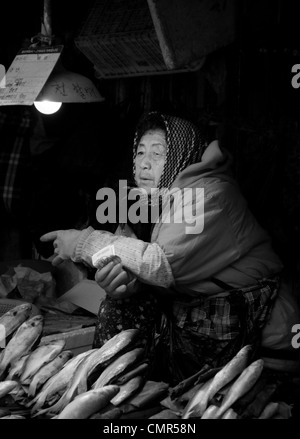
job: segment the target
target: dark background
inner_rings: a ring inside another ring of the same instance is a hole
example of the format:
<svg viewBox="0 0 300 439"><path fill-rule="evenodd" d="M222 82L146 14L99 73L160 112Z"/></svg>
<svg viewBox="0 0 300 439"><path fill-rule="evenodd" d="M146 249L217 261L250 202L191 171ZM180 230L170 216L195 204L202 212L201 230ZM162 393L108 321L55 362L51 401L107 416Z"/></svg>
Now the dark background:
<svg viewBox="0 0 300 439"><path fill-rule="evenodd" d="M22 158L18 172L18 194L9 207L0 197L1 230L0 235L0 260L32 257L33 244L44 256L49 256L50 248L40 246L38 237L49 230L78 227L95 220L95 193L101 187L117 178L125 178L131 168L131 145L135 123L144 110L159 109L189 118L199 125L210 138L218 137L222 145L232 152L234 159L234 171L242 189L259 221L271 234L275 248L288 268L299 278L300 143L299 138L300 89L294 89L291 84L293 64L300 64L299 27L300 6L298 0L241 0L237 2L236 37L234 42L209 54L202 68L194 72L100 80L94 79L93 66L75 46L72 40L93 1L77 2L52 0L52 18L53 32L64 45L63 61L66 68L90 76L105 99L103 103L84 106L69 103L53 116L39 116L34 107L0 107L0 148L14 142L17 135L22 141ZM8 68L19 50L40 30L40 21L43 11L43 1L32 0L28 2L6 2L1 6L0 31L0 63ZM26 118L28 127L20 131L20 122Z"/></svg>

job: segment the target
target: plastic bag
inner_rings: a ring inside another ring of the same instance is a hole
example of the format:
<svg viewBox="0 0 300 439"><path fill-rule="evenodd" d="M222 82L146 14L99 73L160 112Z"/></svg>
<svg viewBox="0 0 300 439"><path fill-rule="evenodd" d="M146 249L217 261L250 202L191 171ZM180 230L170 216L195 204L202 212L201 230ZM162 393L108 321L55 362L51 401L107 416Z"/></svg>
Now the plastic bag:
<svg viewBox="0 0 300 439"><path fill-rule="evenodd" d="M288 350L292 349L292 339L295 334L291 331L295 324L300 324L300 310L295 297L294 297L291 283L287 279L283 279L269 319L262 332L262 347L277 350Z"/></svg>

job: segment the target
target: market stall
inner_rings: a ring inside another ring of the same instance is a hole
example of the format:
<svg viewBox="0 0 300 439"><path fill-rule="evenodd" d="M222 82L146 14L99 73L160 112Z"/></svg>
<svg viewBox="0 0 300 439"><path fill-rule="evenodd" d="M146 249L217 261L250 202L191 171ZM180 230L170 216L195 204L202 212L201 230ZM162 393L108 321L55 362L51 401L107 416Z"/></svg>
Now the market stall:
<svg viewBox="0 0 300 439"><path fill-rule="evenodd" d="M205 368L175 386L163 381L150 379L151 361L147 355L138 329L134 328L122 331L99 348L92 348L95 319L90 315L72 314L62 313L52 294L48 306L44 291L40 290L37 300L6 299L6 310L2 298L2 312L0 318L1 337L0 368L1 375L0 388L0 419L163 419L291 419L299 414L300 377L298 368L286 370L274 370L260 357L253 357L251 345L244 346L225 366L217 368ZM30 266L39 266L32 261ZM14 291L16 296L17 285Z"/></svg>

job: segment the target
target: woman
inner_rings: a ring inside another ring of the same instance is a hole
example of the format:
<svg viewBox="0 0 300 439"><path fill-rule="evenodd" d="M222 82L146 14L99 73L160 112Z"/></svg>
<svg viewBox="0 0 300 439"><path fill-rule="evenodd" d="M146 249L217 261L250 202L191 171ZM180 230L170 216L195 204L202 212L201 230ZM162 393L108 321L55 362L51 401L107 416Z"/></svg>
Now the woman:
<svg viewBox="0 0 300 439"><path fill-rule="evenodd" d="M127 224L121 224L115 234L92 229L50 232L42 237L43 241L54 240L56 256L53 261L54 266L67 258L92 265L92 257L100 250L111 244L122 263L111 262L96 272L96 281L106 290L108 299L100 306L98 328L95 344L99 346L112 335L109 315L120 316L130 310L124 320L125 325L114 326L114 331L136 326L142 328L147 324L144 334L156 339L157 369L162 377L175 384L206 366L217 367L225 364L245 344L259 345L262 329L268 318L279 287L279 275L283 266L272 249L269 237L253 217L230 172L231 159L229 154L220 148L217 140L207 145L197 127L184 119L152 112L142 119L137 128L134 141L134 180L151 213L152 224L144 224L140 221L139 227L135 226L135 218L128 218ZM162 327L155 326L159 315ZM137 230L134 235L130 223Z"/></svg>

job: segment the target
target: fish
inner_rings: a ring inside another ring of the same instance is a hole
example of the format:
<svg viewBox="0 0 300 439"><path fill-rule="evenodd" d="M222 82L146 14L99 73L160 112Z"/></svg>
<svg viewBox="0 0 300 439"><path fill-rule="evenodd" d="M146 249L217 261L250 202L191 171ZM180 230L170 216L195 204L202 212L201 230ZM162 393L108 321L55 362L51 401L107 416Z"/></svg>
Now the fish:
<svg viewBox="0 0 300 439"><path fill-rule="evenodd" d="M214 405L209 405L207 409L205 411L201 417L201 419L215 419L215 413L217 412L218 408L218 406Z"/></svg>
<svg viewBox="0 0 300 439"><path fill-rule="evenodd" d="M1 398L12 391L12 390L18 386L18 382L13 380L6 380L1 382L0 383L0 398Z"/></svg>
<svg viewBox="0 0 300 439"><path fill-rule="evenodd" d="M137 340L140 335L140 330L135 328L131 329L124 330L114 336L110 339L101 347L100 347L98 352L93 359L89 359L89 361L94 363L90 367L88 376L91 376L100 366L104 367L114 360L113 359L120 355L127 349ZM79 388L79 393L86 391L87 387L87 381L83 378L80 383Z"/></svg>
<svg viewBox="0 0 300 439"><path fill-rule="evenodd" d="M66 343L64 339L58 339L58 340L43 344L38 345L30 354L26 362L22 375L20 376L20 380L21 384L25 385L30 384L31 380L41 367L48 363L50 361L54 359L57 355L61 353Z"/></svg>
<svg viewBox="0 0 300 439"><path fill-rule="evenodd" d="M258 359L245 368L241 374L232 385L228 392L225 396L216 414L216 418L221 418L224 413L242 396L254 385L260 376L262 372L264 365L264 359Z"/></svg>
<svg viewBox="0 0 300 439"><path fill-rule="evenodd" d="M85 359L78 364L75 369L71 379L69 379L67 385L64 390L60 398L53 407L51 406L52 413L56 413L60 411L69 403L80 393L84 393L79 391L79 384L83 378L85 380L87 379L87 375L90 369L95 363L98 357L97 356L99 349L92 349L89 353L88 358ZM93 361L89 361L91 356L92 360ZM43 411L44 414L47 411Z"/></svg>
<svg viewBox="0 0 300 439"><path fill-rule="evenodd" d="M200 382L184 392L184 393L176 398L174 399L176 400L181 404L185 406L191 400L204 384L204 382ZM172 397L171 399L173 399Z"/></svg>
<svg viewBox="0 0 300 439"><path fill-rule="evenodd" d="M248 363L249 355L252 349L252 345L247 345L240 349L240 350L220 371L216 373L213 378L210 382L209 386L205 388L205 393L200 388L201 396L201 401L195 394L195 401L193 404L189 404L189 408L185 410L183 415L183 419L188 419L193 411L193 417L202 417L209 403L214 396L218 391L224 387L229 383L236 377L242 373Z"/></svg>
<svg viewBox="0 0 300 439"><path fill-rule="evenodd" d="M2 347L4 342L6 341L11 334L17 330L20 325L30 316L32 309L32 304L28 303L24 303L19 305L18 305L8 311L0 317L0 346Z"/></svg>
<svg viewBox="0 0 300 439"><path fill-rule="evenodd" d="M88 386L88 379L94 373L101 368L105 368L108 363L112 362L115 357L121 354L124 350L126 348L132 344L141 332L137 329L128 329L117 334L106 342L103 346L95 350L84 363L83 362L77 370L70 388L65 396L65 403L70 401L78 394L80 394L86 391Z"/></svg>
<svg viewBox="0 0 300 439"><path fill-rule="evenodd" d="M125 353L116 358L113 362L108 365L100 375L96 381L92 386L93 390L94 389L110 384L111 381L116 378L125 370L130 366L134 364L144 353L144 348L140 347L141 348L136 348Z"/></svg>
<svg viewBox="0 0 300 439"><path fill-rule="evenodd" d="M27 400L27 395L26 391L22 385L18 382L18 384L12 391L11 389L10 395L12 396L13 400L18 402L19 403L23 404L23 402Z"/></svg>
<svg viewBox="0 0 300 439"><path fill-rule="evenodd" d="M238 415L232 408L230 408L222 415L221 419L237 419Z"/></svg>
<svg viewBox="0 0 300 439"><path fill-rule="evenodd" d="M120 405L122 403L128 398L134 394L142 385L144 382L144 378L140 376L135 376L125 383L123 385L119 386L120 388L118 393L112 398L111 403L116 406Z"/></svg>
<svg viewBox="0 0 300 439"><path fill-rule="evenodd" d="M11 411L9 409L5 408L0 408L0 418L2 418L3 417L11 414Z"/></svg>
<svg viewBox="0 0 300 439"><path fill-rule="evenodd" d="M62 397L71 384L72 383L74 374L77 368L85 358L89 356L95 349L90 349L70 359L63 367L63 368L47 381L46 382L33 400L29 402L29 406L33 406L31 410L32 416L36 416L40 414L45 413L51 408L53 407L53 402L59 398L59 401L56 402L59 403ZM47 401L49 407L42 410L41 409Z"/></svg>
<svg viewBox="0 0 300 439"><path fill-rule="evenodd" d="M119 391L119 386L113 385L109 385L103 387L85 392L76 396L54 419L84 419L88 418L106 406L110 401Z"/></svg>
<svg viewBox="0 0 300 439"><path fill-rule="evenodd" d="M80 363L74 372L72 380L68 379L68 384L58 401L50 407L38 412L37 414L43 414L49 412L51 408L51 413L58 413L79 394L84 393L87 389L87 383L88 377L92 375L100 366L104 367L117 356L137 340L140 334L139 329L130 329L124 330L114 336L110 339L101 347L96 349L92 349L86 361Z"/></svg>
<svg viewBox="0 0 300 439"><path fill-rule="evenodd" d="M207 391L213 380L213 377L204 382L205 383L200 383L200 387L191 397L184 410L183 411L182 415L182 419L186 419L190 418L195 409L196 408L201 405L202 401L206 398ZM201 415L197 415L196 417L201 417L205 411L207 409L205 408Z"/></svg>
<svg viewBox="0 0 300 439"><path fill-rule="evenodd" d="M7 376L6 379L12 379L20 377L24 369L25 365L25 364L29 356L29 354L25 354L27 355L24 355L14 362L12 363Z"/></svg>
<svg viewBox="0 0 300 439"><path fill-rule="evenodd" d="M52 360L40 368L34 376L30 383L28 390L28 397L34 397L37 391L46 381L52 377L61 370L63 365L73 357L73 353L71 350L67 350L60 353Z"/></svg>
<svg viewBox="0 0 300 439"><path fill-rule="evenodd" d="M146 362L139 364L136 368L132 369L118 377L118 379L113 383L120 386L124 384L136 376L144 376L148 370L149 368L149 364Z"/></svg>
<svg viewBox="0 0 300 439"><path fill-rule="evenodd" d="M10 414L12 415L7 415L0 418L1 419L26 419L25 417L21 415L18 415L14 414L16 415Z"/></svg>
<svg viewBox="0 0 300 439"><path fill-rule="evenodd" d="M9 365L10 365L24 355L28 353L41 334L43 327L43 316L37 315L22 323L14 334L0 355L0 378L4 374Z"/></svg>
<svg viewBox="0 0 300 439"><path fill-rule="evenodd" d="M117 407L110 408L112 407L109 405L108 405L101 410L96 413L95 413L88 418L91 419L118 419L123 415L123 411L121 408Z"/></svg>
<svg viewBox="0 0 300 439"><path fill-rule="evenodd" d="M143 385L142 388L137 391L133 396L126 400L125 405L133 406L137 409L140 409L148 407L152 404L151 408L155 403L159 403L165 397L169 390L169 384L162 381L158 382L158 381L147 380Z"/></svg>
<svg viewBox="0 0 300 439"><path fill-rule="evenodd" d="M273 416L277 414L279 406L279 404L280 403L271 401L267 404L258 418L259 419L269 419Z"/></svg>
<svg viewBox="0 0 300 439"><path fill-rule="evenodd" d="M170 409L165 409L155 414L148 419L180 419L180 414Z"/></svg>

